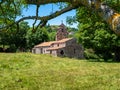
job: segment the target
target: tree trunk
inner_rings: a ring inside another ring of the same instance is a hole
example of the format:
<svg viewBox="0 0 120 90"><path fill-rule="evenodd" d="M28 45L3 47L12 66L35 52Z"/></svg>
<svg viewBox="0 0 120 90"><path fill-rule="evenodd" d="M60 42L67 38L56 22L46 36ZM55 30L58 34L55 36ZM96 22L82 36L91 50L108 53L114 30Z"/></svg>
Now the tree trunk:
<svg viewBox="0 0 120 90"><path fill-rule="evenodd" d="M115 50L115 57L114 61L119 62L120 62L120 47L116 47Z"/></svg>

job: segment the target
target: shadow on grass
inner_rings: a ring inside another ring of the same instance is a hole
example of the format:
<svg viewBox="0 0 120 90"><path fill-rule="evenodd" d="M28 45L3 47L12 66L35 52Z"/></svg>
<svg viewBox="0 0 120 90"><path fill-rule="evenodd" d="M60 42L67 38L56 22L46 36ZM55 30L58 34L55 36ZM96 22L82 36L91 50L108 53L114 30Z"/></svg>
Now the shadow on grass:
<svg viewBox="0 0 120 90"><path fill-rule="evenodd" d="M120 63L120 61L116 61L112 59L105 60L103 59L87 59L88 62L99 62L112 63Z"/></svg>

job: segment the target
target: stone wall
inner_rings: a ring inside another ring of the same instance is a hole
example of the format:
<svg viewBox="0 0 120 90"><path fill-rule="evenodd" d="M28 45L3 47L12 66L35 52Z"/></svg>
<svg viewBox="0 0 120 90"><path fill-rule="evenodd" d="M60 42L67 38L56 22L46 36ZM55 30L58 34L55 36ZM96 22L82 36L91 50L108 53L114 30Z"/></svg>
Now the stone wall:
<svg viewBox="0 0 120 90"><path fill-rule="evenodd" d="M64 24L61 24L58 29L56 36L56 41L58 41L68 37L68 33L66 28Z"/></svg>
<svg viewBox="0 0 120 90"><path fill-rule="evenodd" d="M76 58L84 58L84 51L82 46L81 45L73 44L74 45L70 45L65 48L65 51L67 52L65 52L67 57Z"/></svg>

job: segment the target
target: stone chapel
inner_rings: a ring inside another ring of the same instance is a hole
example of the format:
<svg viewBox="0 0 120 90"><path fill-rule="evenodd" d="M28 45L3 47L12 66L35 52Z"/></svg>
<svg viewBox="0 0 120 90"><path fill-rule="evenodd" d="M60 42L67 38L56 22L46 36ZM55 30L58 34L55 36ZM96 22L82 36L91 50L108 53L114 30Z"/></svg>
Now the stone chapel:
<svg viewBox="0 0 120 90"><path fill-rule="evenodd" d="M56 35L56 41L44 42L34 46L32 50L32 53L39 54L50 54L54 56L62 57L77 58L84 58L84 50L82 46L83 45L81 45L77 43L75 38L68 38L68 34L67 29L63 23L58 27Z"/></svg>

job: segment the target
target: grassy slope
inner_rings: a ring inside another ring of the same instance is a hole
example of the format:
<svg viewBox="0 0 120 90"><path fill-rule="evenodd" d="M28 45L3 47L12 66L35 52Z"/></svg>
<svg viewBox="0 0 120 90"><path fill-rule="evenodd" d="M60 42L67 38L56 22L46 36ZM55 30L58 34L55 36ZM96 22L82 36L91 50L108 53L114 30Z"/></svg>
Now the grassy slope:
<svg viewBox="0 0 120 90"><path fill-rule="evenodd" d="M60 58L54 57L47 55L36 55L28 53L24 53L8 54L1 53L0 56L0 90L120 90L120 63L114 63L94 62L89 62L85 60L80 60L64 58Z"/></svg>

